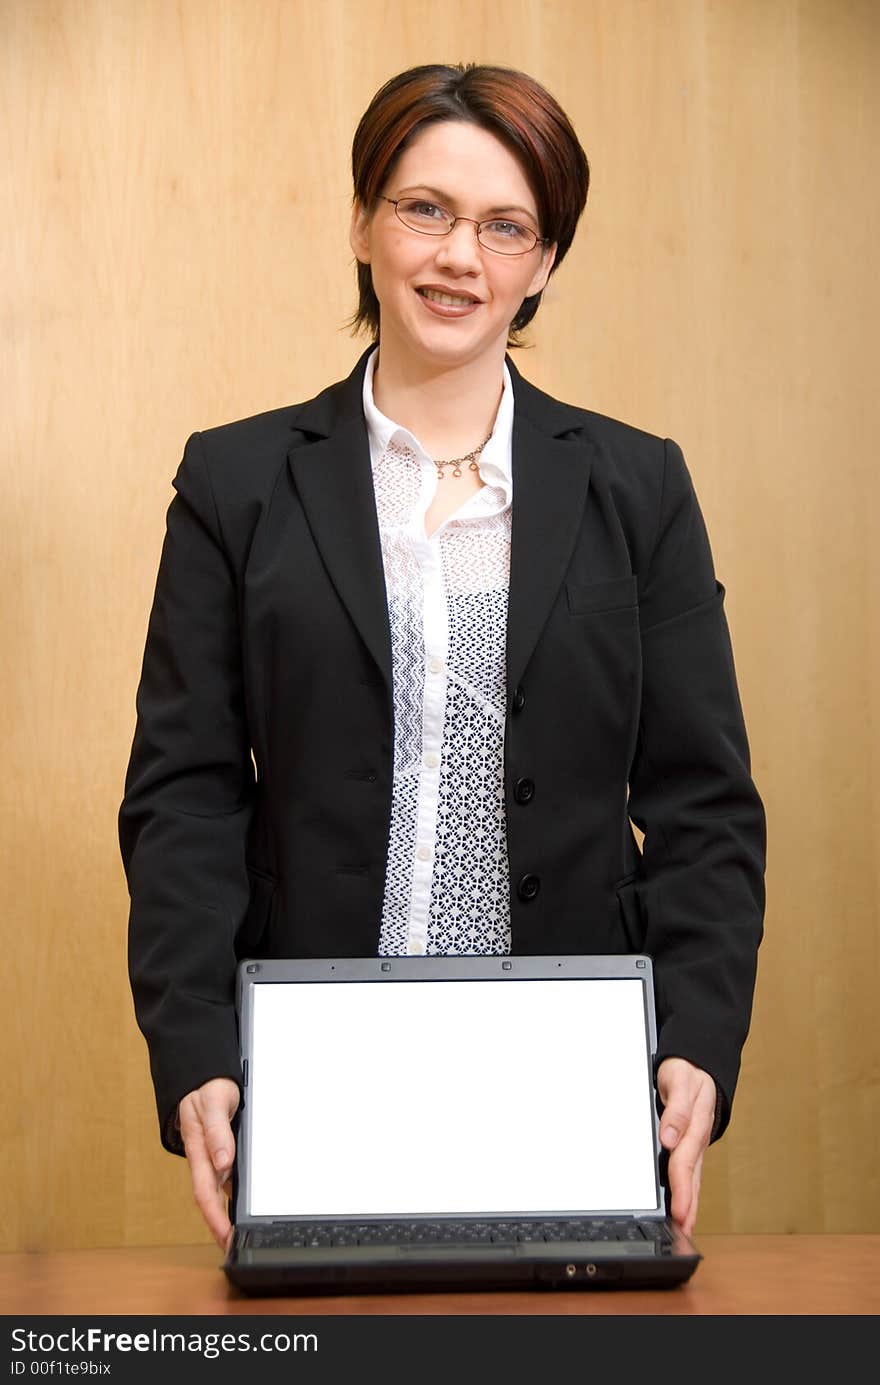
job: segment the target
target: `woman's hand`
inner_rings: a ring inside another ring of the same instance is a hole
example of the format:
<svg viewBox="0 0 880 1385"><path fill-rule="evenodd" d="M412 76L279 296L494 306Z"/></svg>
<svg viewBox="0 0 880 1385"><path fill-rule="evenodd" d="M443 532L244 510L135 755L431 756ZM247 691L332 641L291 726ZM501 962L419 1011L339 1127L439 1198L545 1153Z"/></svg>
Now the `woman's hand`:
<svg viewBox="0 0 880 1385"><path fill-rule="evenodd" d="M209 1081L183 1098L179 1105L179 1126L191 1175L194 1198L213 1236L223 1251L227 1248L231 1232L226 1202L231 1195L231 1177L235 1154L235 1142L230 1123L239 1105L240 1093L236 1083L226 1077Z"/></svg>
<svg viewBox="0 0 880 1385"><path fill-rule="evenodd" d="M715 1115L716 1089L714 1081L709 1074L683 1059L672 1057L662 1061L657 1071L657 1087L664 1108L659 1127L661 1145L670 1152L668 1173L671 1196L671 1215L688 1237L692 1234L697 1214L703 1157L709 1142Z"/></svg>

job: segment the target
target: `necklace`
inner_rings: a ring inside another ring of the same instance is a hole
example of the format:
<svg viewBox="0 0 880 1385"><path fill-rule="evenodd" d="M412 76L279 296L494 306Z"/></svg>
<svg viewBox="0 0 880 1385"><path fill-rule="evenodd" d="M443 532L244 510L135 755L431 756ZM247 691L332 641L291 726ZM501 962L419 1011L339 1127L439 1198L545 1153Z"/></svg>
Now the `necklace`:
<svg viewBox="0 0 880 1385"><path fill-rule="evenodd" d="M485 447L492 436L491 432L484 441L472 451L457 459L443 460L435 459L434 464L437 469L438 480L442 480L444 476L443 467L453 467L452 477L461 478L461 465L467 461L470 470L478 471L478 463L476 459Z"/></svg>

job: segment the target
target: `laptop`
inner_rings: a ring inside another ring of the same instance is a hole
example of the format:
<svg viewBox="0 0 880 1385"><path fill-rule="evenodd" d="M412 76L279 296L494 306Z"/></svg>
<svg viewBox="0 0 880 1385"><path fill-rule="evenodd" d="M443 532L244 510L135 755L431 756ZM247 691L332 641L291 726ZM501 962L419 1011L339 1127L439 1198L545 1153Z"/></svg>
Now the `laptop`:
<svg viewBox="0 0 880 1385"><path fill-rule="evenodd" d="M652 968L648 956L500 957L496 956L244 961L238 968L238 1007L243 1080L232 1207L234 1232L223 1268L230 1281L247 1294L356 1293L539 1287L554 1289L678 1285L692 1276L701 1256L666 1214L653 1075L656 1036Z"/></svg>

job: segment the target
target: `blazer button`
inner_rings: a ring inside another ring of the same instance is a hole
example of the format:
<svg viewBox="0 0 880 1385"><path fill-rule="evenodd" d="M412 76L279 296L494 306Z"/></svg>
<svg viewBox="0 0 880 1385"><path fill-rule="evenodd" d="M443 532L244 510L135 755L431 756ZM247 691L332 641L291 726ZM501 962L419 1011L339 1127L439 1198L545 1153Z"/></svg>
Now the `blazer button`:
<svg viewBox="0 0 880 1385"><path fill-rule="evenodd" d="M528 778L521 778L516 783L514 789L514 797L516 802L520 804L526 804L530 802L534 796L535 792L535 782Z"/></svg>
<svg viewBox="0 0 880 1385"><path fill-rule="evenodd" d="M512 697L512 707L515 712L520 712L523 708L525 704L525 696L523 688L517 685Z"/></svg>
<svg viewBox="0 0 880 1385"><path fill-rule="evenodd" d="M529 901L535 898L540 889L540 881L537 876L529 874L522 877L517 887L517 892L520 899L524 901Z"/></svg>

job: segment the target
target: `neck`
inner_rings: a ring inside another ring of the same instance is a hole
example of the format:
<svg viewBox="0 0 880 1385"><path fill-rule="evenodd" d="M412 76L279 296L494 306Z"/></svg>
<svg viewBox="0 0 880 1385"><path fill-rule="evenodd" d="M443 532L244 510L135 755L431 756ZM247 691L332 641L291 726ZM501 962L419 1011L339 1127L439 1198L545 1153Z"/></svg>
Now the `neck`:
<svg viewBox="0 0 880 1385"><path fill-rule="evenodd" d="M397 343L383 336L373 378L374 401L382 413L414 434L431 455L450 457L462 455L476 447L491 433L503 391L503 350L468 361L448 365L396 349Z"/></svg>

